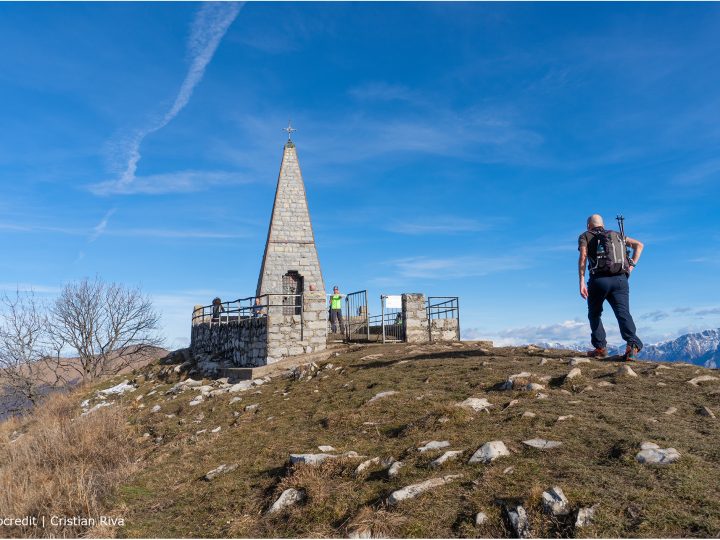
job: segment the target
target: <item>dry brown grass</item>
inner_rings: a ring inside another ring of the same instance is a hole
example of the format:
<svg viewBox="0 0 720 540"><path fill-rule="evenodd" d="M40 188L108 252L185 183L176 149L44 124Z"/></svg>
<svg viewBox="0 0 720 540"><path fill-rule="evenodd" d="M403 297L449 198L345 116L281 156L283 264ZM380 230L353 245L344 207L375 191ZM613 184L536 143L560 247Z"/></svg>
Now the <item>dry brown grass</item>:
<svg viewBox="0 0 720 540"><path fill-rule="evenodd" d="M26 418L8 420L0 425L0 515L7 517L36 516L39 522L44 515L46 527L0 527L0 535L29 537L48 536L78 536L89 531L87 526L50 526L50 516L79 516L96 518L104 513L107 499L114 489L134 468L135 454L133 437L120 408L108 407L83 417L78 416L77 397L71 394L53 396ZM13 436L14 432L22 433L21 437Z"/></svg>
<svg viewBox="0 0 720 540"><path fill-rule="evenodd" d="M506 502L525 506L533 533L539 537L716 537L720 531L720 447L720 421L697 414L702 405L720 411L720 385L711 382L696 388L686 382L706 369L675 365L659 371L653 362L632 365L639 377L619 380L610 387L598 383L612 382L619 363L594 361L581 366L584 380L574 388L562 385L571 354L548 350L546 362L522 349L479 350L472 343L458 346L424 346L420 354L402 344L345 350L331 361L344 371L323 370L314 379L299 381L278 377L256 389L238 394L242 401L230 405L231 395L220 395L190 408L194 390L175 396L165 394L176 380L146 373L137 390L117 400L137 432L151 435L140 441L144 464L119 487L112 508L126 519L126 527L115 532L126 537L342 537L356 531L383 537L512 537L502 511ZM357 476L353 473L360 459L330 460L319 467L289 466L289 453L314 452L329 443L339 452L354 450L368 458L392 456L406 464L392 479L379 466ZM574 509L598 504L596 518L592 526L575 530L542 511L541 491L557 485L562 488ZM634 461L640 442L649 440L679 449L681 461L666 468L650 468ZM463 474L460 480L393 506L384 503L393 490L445 474ZM491 464L468 464L468 457L484 443L498 439L504 441L512 454ZM537 399L537 392L496 389L511 374L527 371L545 387L546 399ZM429 440L450 440L452 449L465 450L463 456L436 469L429 464L445 450L419 453L417 447ZM308 495L304 502L272 516L265 513L284 489L301 489ZM470 396L487 398L494 406L487 412L477 413L454 406ZM560 448L542 452L521 443L535 436L563 442ZM208 482L202 475L223 463L239 467ZM368 404L370 398L387 389L399 393ZM488 521L477 527L474 514L485 511ZM674 415L662 414L670 405L679 408ZM253 412L243 410L247 404L260 404ZM531 419L520 417L525 410L537 414ZM162 406L160 414L151 412L155 404Z"/></svg>

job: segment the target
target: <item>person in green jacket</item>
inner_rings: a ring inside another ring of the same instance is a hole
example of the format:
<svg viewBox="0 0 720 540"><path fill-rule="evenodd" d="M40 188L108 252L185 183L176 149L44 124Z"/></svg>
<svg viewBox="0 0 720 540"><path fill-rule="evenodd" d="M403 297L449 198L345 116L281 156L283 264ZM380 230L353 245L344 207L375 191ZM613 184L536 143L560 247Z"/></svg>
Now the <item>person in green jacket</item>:
<svg viewBox="0 0 720 540"><path fill-rule="evenodd" d="M338 331L342 331L343 327L342 308L342 296L337 285L333 289L333 293L330 297L330 313L331 329L332 333L337 333Z"/></svg>

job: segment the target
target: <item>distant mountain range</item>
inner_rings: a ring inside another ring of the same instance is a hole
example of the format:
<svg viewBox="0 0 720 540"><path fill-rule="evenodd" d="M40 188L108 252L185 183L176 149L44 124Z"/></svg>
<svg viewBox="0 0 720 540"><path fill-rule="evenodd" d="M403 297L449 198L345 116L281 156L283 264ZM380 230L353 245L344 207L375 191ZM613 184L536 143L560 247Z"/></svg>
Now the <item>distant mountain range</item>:
<svg viewBox="0 0 720 540"><path fill-rule="evenodd" d="M675 339L650 345L646 345L639 355L640 359L647 359L670 362L685 362L709 368L720 368L720 329L711 329L696 333L685 334ZM556 348L583 351L588 350L588 346L583 344L537 343L537 345L547 348ZM614 348L610 347L609 354L624 354L624 348Z"/></svg>

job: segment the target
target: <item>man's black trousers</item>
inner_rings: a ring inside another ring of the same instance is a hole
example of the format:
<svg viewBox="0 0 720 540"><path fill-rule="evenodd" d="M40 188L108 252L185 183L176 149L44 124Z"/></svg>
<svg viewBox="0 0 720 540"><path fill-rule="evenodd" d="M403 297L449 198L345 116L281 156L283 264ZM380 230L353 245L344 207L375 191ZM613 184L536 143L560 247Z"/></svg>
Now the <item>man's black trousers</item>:
<svg viewBox="0 0 720 540"><path fill-rule="evenodd" d="M613 276L591 276L588 285L588 317L591 328L591 341L593 346L597 348L606 348L607 344L605 330L602 323L601 317L604 301L607 300L613 311L618 322L622 338L629 344L633 344L640 350L643 346L642 341L637 337L635 325L629 310L629 288L628 279L625 274Z"/></svg>

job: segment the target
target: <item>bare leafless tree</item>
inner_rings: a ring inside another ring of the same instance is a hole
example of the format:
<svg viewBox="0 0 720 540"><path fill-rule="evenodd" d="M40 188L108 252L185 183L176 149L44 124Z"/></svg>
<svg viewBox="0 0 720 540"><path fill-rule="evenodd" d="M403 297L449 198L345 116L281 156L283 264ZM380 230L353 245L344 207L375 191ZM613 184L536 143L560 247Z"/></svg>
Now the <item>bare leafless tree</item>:
<svg viewBox="0 0 720 540"><path fill-rule="evenodd" d="M60 360L63 366L79 373L84 380L90 380L102 375L116 374L131 363L134 358L149 352L163 343L157 332L160 318L148 297L143 295L139 288L129 288L119 284L103 282L99 277L92 280L87 279L67 284L63 289L52 308L50 317L53 337L58 346L72 349L77 353L78 359Z"/></svg>
<svg viewBox="0 0 720 540"><path fill-rule="evenodd" d="M17 290L13 297L3 295L0 299L0 394L2 401L0 408L2 413L15 413L36 405L49 388L58 384L60 377L57 367L58 350L54 349L45 309L40 305L32 292L22 294Z"/></svg>

